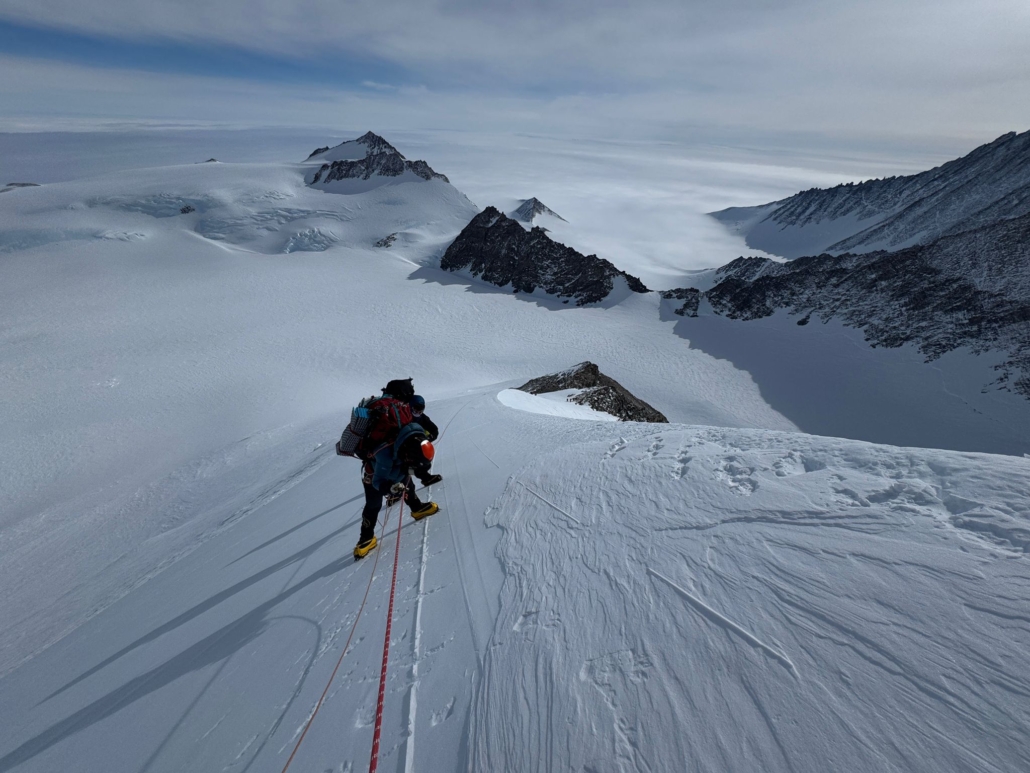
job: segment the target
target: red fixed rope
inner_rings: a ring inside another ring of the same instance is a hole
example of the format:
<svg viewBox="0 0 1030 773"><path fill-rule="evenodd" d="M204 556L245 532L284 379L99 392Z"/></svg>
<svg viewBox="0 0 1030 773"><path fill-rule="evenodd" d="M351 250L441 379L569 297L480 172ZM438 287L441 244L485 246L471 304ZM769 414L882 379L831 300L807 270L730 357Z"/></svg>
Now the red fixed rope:
<svg viewBox="0 0 1030 773"><path fill-rule="evenodd" d="M395 558L393 570L387 619L377 705L373 739L370 761L369 773L375 773L378 764L382 719L384 703L389 650L397 573L397 568L399 561L399 550L403 515L404 495L400 501L399 518L395 551ZM410 479L410 475L405 484L406 489Z"/></svg>
<svg viewBox="0 0 1030 773"><path fill-rule="evenodd" d="M342 652L334 669L320 697L312 714L305 725L302 733L281 772L286 773L317 714L323 703L331 684L335 677L345 655L348 650L357 625L365 605L377 565L380 551L377 550L369 580L364 596ZM384 537L391 509L388 507L381 527L380 538ZM396 577L396 567L393 575Z"/></svg>

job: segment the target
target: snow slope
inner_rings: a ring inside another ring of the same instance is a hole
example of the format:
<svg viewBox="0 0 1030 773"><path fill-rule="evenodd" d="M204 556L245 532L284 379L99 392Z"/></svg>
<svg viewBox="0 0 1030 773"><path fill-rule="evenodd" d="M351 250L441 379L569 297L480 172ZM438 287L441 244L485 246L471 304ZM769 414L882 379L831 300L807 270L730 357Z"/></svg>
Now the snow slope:
<svg viewBox="0 0 1030 773"><path fill-rule="evenodd" d="M383 770L1022 770L1027 766L1030 618L1026 611L1030 461L1022 458L888 447L805 435L767 403L747 373L685 344L662 317L657 294L629 294L611 303L573 308L541 295L521 297L438 269L435 261L475 208L442 180L398 181L339 195L306 186L310 164L208 165L163 168L11 191L0 200L0 385L3 391L0 509L0 771L281 771L353 628L355 636L291 770L360 770L368 763L394 540L402 540L381 760ZM386 522L381 550L358 564L351 558L362 500L356 464L330 451L350 406L394 377L413 375L443 433L437 456L439 514L395 533L396 513ZM675 423L657 426L572 418L569 404L536 398L512 406L508 388L588 358ZM392 247L373 246L396 232Z"/></svg>
<svg viewBox="0 0 1030 773"><path fill-rule="evenodd" d="M383 725L383 770L664 770L866 771L1022 770L1027 764L1030 625L1023 600L1030 591L1027 459L880 446L780 432L574 420L505 407L498 399L501 384L429 403L443 431L436 468L446 479L433 493L442 512L401 530L398 588ZM311 455L307 475L173 564L0 681L0 770L280 770L333 669L372 578L370 595L339 673L290 770L361 770L368 763L396 522L388 524L377 564L351 559L361 501L356 465L323 449Z"/></svg>
<svg viewBox="0 0 1030 773"><path fill-rule="evenodd" d="M305 165L207 164L160 168L4 193L0 218L3 280L0 284L0 380L6 405L0 416L0 466L5 472L0 494L1 582L8 589L0 608L0 668L4 672L69 631L208 534L211 526L244 513L295 461L341 426L341 413L394 376L414 375L426 396L555 371L588 358L675 420L788 429L794 426L766 405L748 375L684 346L659 319L657 296L640 296L606 308L569 309L548 298L516 300L507 292L433 268L434 260L475 211L458 191L441 180L387 183L365 193L334 195L304 185ZM323 251L284 253L290 243L313 230L333 238ZM377 239L397 232L392 248L374 248ZM314 420L324 421L320 432L302 432Z"/></svg>

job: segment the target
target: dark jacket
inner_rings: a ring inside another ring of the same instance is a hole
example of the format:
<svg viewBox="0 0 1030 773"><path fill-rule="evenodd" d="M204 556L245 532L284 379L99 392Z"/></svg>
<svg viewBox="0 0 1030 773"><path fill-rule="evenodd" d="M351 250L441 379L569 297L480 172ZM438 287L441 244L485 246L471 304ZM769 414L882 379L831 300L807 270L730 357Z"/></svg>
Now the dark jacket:
<svg viewBox="0 0 1030 773"><path fill-rule="evenodd" d="M428 434L422 426L413 422L404 426L400 431L394 443L382 447L373 457L374 470L372 484L375 489L385 493L393 483L404 482L407 474L408 468L399 457L401 448L405 441L414 435L418 435L424 438L428 438Z"/></svg>
<svg viewBox="0 0 1030 773"><path fill-rule="evenodd" d="M435 442L439 436L439 430L436 424L424 413L420 416L413 416L413 422L422 426L425 430L429 437L430 441Z"/></svg>

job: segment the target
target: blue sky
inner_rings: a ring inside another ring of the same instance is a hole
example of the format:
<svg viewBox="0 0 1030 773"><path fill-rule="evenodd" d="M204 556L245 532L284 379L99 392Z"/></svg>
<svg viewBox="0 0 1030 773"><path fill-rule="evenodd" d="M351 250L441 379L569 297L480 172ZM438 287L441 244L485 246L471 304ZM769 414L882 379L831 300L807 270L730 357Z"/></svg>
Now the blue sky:
<svg viewBox="0 0 1030 773"><path fill-rule="evenodd" d="M312 84L342 87L359 87L364 83L406 85L411 79L404 68L368 55L355 56L339 50L333 56L313 59L289 57L270 52L248 49L226 42L126 38L87 31L48 28L0 19L0 52L17 57L57 61L65 63L144 72L238 78L263 82Z"/></svg>
<svg viewBox="0 0 1030 773"><path fill-rule="evenodd" d="M496 2L465 0L309 0L294 3L259 0L170 0L141 4L133 0L0 0L0 101L0 129L54 128L138 121L251 126L372 125L405 129L538 131L563 136L675 137L693 135L759 138L769 134L875 141L949 138L964 145L1030 126L1030 46L1030 3L1019 0L841 0L587 0Z"/></svg>

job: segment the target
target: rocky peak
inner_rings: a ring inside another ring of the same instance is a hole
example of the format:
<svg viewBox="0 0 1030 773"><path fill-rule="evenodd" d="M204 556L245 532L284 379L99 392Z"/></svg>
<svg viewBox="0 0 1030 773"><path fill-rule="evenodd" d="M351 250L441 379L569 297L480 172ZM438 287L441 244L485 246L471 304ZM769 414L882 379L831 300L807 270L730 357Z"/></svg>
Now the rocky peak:
<svg viewBox="0 0 1030 773"><path fill-rule="evenodd" d="M613 379L601 373L597 365L590 362L583 362L566 370L531 380L517 389L533 394L540 394L565 390L581 390L578 394L572 395L567 400L617 417L622 421L631 421L657 423L668 423L667 417L635 396Z"/></svg>
<svg viewBox="0 0 1030 773"><path fill-rule="evenodd" d="M566 299L574 298L578 306L601 301L613 291L616 278L621 277L633 292L649 292L639 279L618 269L611 263L594 255L585 256L573 249L550 239L542 228L535 227L528 231L518 222L491 206L475 216L448 248L441 262L441 268L450 271L468 269L474 276L501 287L510 285L514 292L532 293L539 287L549 294Z"/></svg>
<svg viewBox="0 0 1030 773"><path fill-rule="evenodd" d="M538 215L549 215L565 222L567 221L536 198L525 199L512 213L512 217L523 222L532 222Z"/></svg>
<svg viewBox="0 0 1030 773"><path fill-rule="evenodd" d="M325 161L309 180L309 185L326 184L339 180L350 179L367 180L374 176L389 177L398 177L409 171L426 181L436 179L449 182L446 176L436 172L423 160L409 161L393 146L383 138L370 131L355 140L348 141L331 148L327 146L315 150L307 159L316 161L323 156Z"/></svg>
<svg viewBox="0 0 1030 773"><path fill-rule="evenodd" d="M370 131L368 131L355 141L368 147L369 154L380 153L395 153L399 155L398 150L382 137Z"/></svg>

